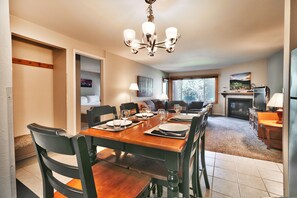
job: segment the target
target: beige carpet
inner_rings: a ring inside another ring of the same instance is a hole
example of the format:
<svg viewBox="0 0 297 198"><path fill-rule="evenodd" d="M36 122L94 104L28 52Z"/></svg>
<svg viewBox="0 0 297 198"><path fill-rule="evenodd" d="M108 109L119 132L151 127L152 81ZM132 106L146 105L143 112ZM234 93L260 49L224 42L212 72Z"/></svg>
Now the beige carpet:
<svg viewBox="0 0 297 198"><path fill-rule="evenodd" d="M223 153L240 156L248 157L256 159L260 159L265 160L276 162L282 162L282 151L274 149L268 150L266 145L260 140L256 136L250 128L248 121L234 118L225 117L217 116L209 117L208 121L208 125L206 129L206 150Z"/></svg>

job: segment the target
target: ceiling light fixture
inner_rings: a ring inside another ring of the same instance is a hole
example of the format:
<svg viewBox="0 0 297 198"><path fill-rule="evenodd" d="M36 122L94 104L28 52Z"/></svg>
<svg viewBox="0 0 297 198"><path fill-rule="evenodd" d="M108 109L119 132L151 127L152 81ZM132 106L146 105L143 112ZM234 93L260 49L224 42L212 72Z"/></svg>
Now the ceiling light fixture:
<svg viewBox="0 0 297 198"><path fill-rule="evenodd" d="M124 41L125 45L131 48L131 52L135 54L137 54L140 49L142 49L146 48L148 51L148 55L153 56L157 50L157 48L167 49L165 50L169 53L172 53L175 49L175 45L180 36L178 33L177 28L173 27L170 27L165 30L166 35L166 39L164 41L158 42L156 33L155 29L154 18L152 7L152 4L157 0L145 0L145 2L149 5L147 9L147 17L148 21L143 23L142 26L142 30L143 32L142 37L142 41L140 42L139 40L135 39L135 31L131 29L125 29L123 33L124 33Z"/></svg>

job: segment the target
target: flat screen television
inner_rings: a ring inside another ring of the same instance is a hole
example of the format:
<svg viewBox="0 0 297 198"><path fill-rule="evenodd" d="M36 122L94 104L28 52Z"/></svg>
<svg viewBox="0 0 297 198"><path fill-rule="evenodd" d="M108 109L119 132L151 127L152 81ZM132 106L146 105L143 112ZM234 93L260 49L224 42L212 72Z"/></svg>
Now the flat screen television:
<svg viewBox="0 0 297 198"><path fill-rule="evenodd" d="M269 98L269 88L266 86L262 86L264 87L255 87L253 91L253 107L258 111L266 111L266 106L268 102Z"/></svg>

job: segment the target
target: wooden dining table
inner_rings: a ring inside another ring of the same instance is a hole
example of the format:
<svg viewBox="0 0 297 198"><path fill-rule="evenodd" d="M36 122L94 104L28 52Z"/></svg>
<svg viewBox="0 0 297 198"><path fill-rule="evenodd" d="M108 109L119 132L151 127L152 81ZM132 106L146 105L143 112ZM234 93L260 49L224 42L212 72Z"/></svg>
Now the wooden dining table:
<svg viewBox="0 0 297 198"><path fill-rule="evenodd" d="M82 131L79 133L85 135L88 144L91 161L94 161L96 157L96 146L100 146L114 149L134 154L153 158L165 161L166 166L168 171L168 176L167 178L168 182L167 197L179 197L179 178L178 174L181 163L182 156L185 149L187 138L183 139L175 139L171 138L154 136L145 134L144 132L153 128L160 124L160 115L155 115L155 116L146 120L142 120L140 124L128 128L121 131L115 132L91 128ZM173 114L168 114L168 119L175 115Z"/></svg>

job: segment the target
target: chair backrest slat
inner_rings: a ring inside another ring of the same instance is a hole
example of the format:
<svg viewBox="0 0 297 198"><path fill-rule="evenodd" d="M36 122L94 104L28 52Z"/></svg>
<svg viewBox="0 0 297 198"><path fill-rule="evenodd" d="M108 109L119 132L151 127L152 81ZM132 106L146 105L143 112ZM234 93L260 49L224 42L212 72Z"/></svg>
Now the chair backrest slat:
<svg viewBox="0 0 297 198"><path fill-rule="evenodd" d="M87 110L88 126L91 127L105 123L111 120L111 119L106 120L102 121L101 118L101 116L110 114L116 117L117 119L117 114L116 107L107 105L102 105L104 106L91 107L91 109L89 110Z"/></svg>
<svg viewBox="0 0 297 198"><path fill-rule="evenodd" d="M71 140L67 137L66 138L66 133L64 130L60 129L53 128L53 129L46 128L43 132L39 125L33 124L32 124L27 127L32 131L34 129L37 133L33 136L34 140L40 147L44 148L48 151L54 152L56 153L70 155L75 155ZM59 135L59 139L58 136L55 135Z"/></svg>
<svg viewBox="0 0 297 198"><path fill-rule="evenodd" d="M137 103L129 102L131 103L124 103L120 105L120 109L121 111L124 110L128 110L132 111L130 113L130 115L135 115L133 114L139 113L139 108Z"/></svg>
<svg viewBox="0 0 297 198"><path fill-rule="evenodd" d="M53 173L47 172L48 181L53 187L55 189L59 192L67 197L76 198L83 198L83 191L66 185L55 178L52 174Z"/></svg>
<svg viewBox="0 0 297 198"><path fill-rule="evenodd" d="M47 156L48 155L44 152L41 153L41 154L43 161L44 164L51 170L62 175L69 177L78 179L79 177L80 179L78 167L73 166L59 162Z"/></svg>
<svg viewBox="0 0 297 198"><path fill-rule="evenodd" d="M61 129L51 128L35 124L31 124L27 126L30 130L34 144L37 155L43 181L43 197L48 198L53 197L55 189L62 194L68 197L82 197L86 198L91 197L97 197L95 185L90 160L89 161L88 149L85 138L81 135L77 135L72 137L67 137L65 131ZM57 161L47 154L48 150L49 151L60 154L75 155L77 162L77 166L68 165ZM53 175L53 171L65 176L81 180L81 187L75 188L66 185L61 182Z"/></svg>

